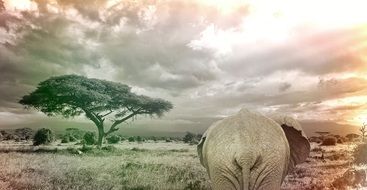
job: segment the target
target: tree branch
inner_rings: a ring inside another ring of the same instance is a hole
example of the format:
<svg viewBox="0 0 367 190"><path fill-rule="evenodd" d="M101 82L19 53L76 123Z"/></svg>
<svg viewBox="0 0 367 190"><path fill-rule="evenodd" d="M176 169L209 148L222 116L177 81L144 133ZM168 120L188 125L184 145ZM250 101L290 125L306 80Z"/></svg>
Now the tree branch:
<svg viewBox="0 0 367 190"><path fill-rule="evenodd" d="M105 114L100 116L101 118L102 116L102 118L107 116L111 114L112 113L114 112L111 110L109 112Z"/></svg>
<svg viewBox="0 0 367 190"><path fill-rule="evenodd" d="M86 109L82 108L81 108L85 113L87 118L91 119L98 127L104 122L99 118L92 112Z"/></svg>
<svg viewBox="0 0 367 190"><path fill-rule="evenodd" d="M138 114L140 114L140 109L139 109L135 111L132 111L132 113L124 118L119 120L116 120L111 126L109 130L110 131L108 131L104 134L107 136L109 134L118 130L118 128L116 128L116 126L129 119Z"/></svg>

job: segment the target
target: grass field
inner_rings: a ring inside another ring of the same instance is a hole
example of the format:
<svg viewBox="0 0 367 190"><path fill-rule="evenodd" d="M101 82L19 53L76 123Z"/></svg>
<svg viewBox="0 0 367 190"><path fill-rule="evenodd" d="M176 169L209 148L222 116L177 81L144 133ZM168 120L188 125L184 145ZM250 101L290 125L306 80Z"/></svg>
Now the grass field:
<svg viewBox="0 0 367 190"><path fill-rule="evenodd" d="M196 146L179 143L154 142L136 143L123 142L107 150L85 149L85 153L75 152L75 145L49 146L43 147L38 151L25 144L8 143L0 145L0 189L79 189L121 189L125 190L168 189L172 190L187 189L210 189L209 181L204 168L200 165L196 150ZM351 152L355 144L340 145L322 148L324 152L324 159L321 159L321 151L317 145L313 143L310 158L304 163L298 166L292 174L288 175L282 186L283 190L300 189L333 189L331 183L351 166Z"/></svg>

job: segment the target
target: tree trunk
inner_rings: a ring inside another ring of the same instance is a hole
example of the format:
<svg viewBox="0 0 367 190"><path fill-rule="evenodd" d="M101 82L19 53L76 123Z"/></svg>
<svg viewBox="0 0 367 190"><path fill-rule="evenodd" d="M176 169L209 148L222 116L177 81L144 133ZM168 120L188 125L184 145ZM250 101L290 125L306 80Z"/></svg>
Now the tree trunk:
<svg viewBox="0 0 367 190"><path fill-rule="evenodd" d="M104 133L103 124L99 125L101 126L97 126L98 128L98 138L97 145L98 147L102 147L103 142L104 138L105 133L104 135Z"/></svg>

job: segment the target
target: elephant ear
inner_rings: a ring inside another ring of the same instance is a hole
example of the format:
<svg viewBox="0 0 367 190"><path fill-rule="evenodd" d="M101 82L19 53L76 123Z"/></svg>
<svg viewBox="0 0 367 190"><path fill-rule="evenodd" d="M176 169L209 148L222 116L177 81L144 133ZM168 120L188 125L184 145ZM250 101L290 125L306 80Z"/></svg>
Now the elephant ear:
<svg viewBox="0 0 367 190"><path fill-rule="evenodd" d="M301 125L293 118L288 116L272 116L271 118L281 126L283 130L288 141L288 142L290 149L290 156L289 171L291 171L295 166L296 165L301 163L305 161L309 155L310 151L310 144L306 135L302 129Z"/></svg>
<svg viewBox="0 0 367 190"><path fill-rule="evenodd" d="M204 144L207 138L207 137L212 129L223 120L219 120L219 121L214 122L205 132L202 136L200 141L199 142L197 146L197 151L200 159L200 163L205 167L207 168L207 165L205 159L206 161L204 150L203 151L204 147Z"/></svg>
<svg viewBox="0 0 367 190"><path fill-rule="evenodd" d="M207 136L207 131L206 131L201 138L197 146L197 150L200 160L200 162L204 167L205 165L203 161L203 146Z"/></svg>

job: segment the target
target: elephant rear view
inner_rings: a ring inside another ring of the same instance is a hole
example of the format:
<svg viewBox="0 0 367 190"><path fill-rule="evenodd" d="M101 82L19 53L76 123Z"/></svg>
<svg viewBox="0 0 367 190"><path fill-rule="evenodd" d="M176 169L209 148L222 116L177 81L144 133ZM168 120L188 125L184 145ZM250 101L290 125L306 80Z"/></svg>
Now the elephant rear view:
<svg viewBox="0 0 367 190"><path fill-rule="evenodd" d="M253 190L257 189L272 190L280 189L282 182L289 171L293 169L295 165L304 162L308 156L310 151L310 145L305 135L297 121L290 117L278 116L269 118L258 113L249 111L243 108L240 112L233 116L224 119L213 124L204 134L198 145L198 152L201 163L206 169L209 175L211 181L211 185L214 190L245 190L249 189Z"/></svg>

